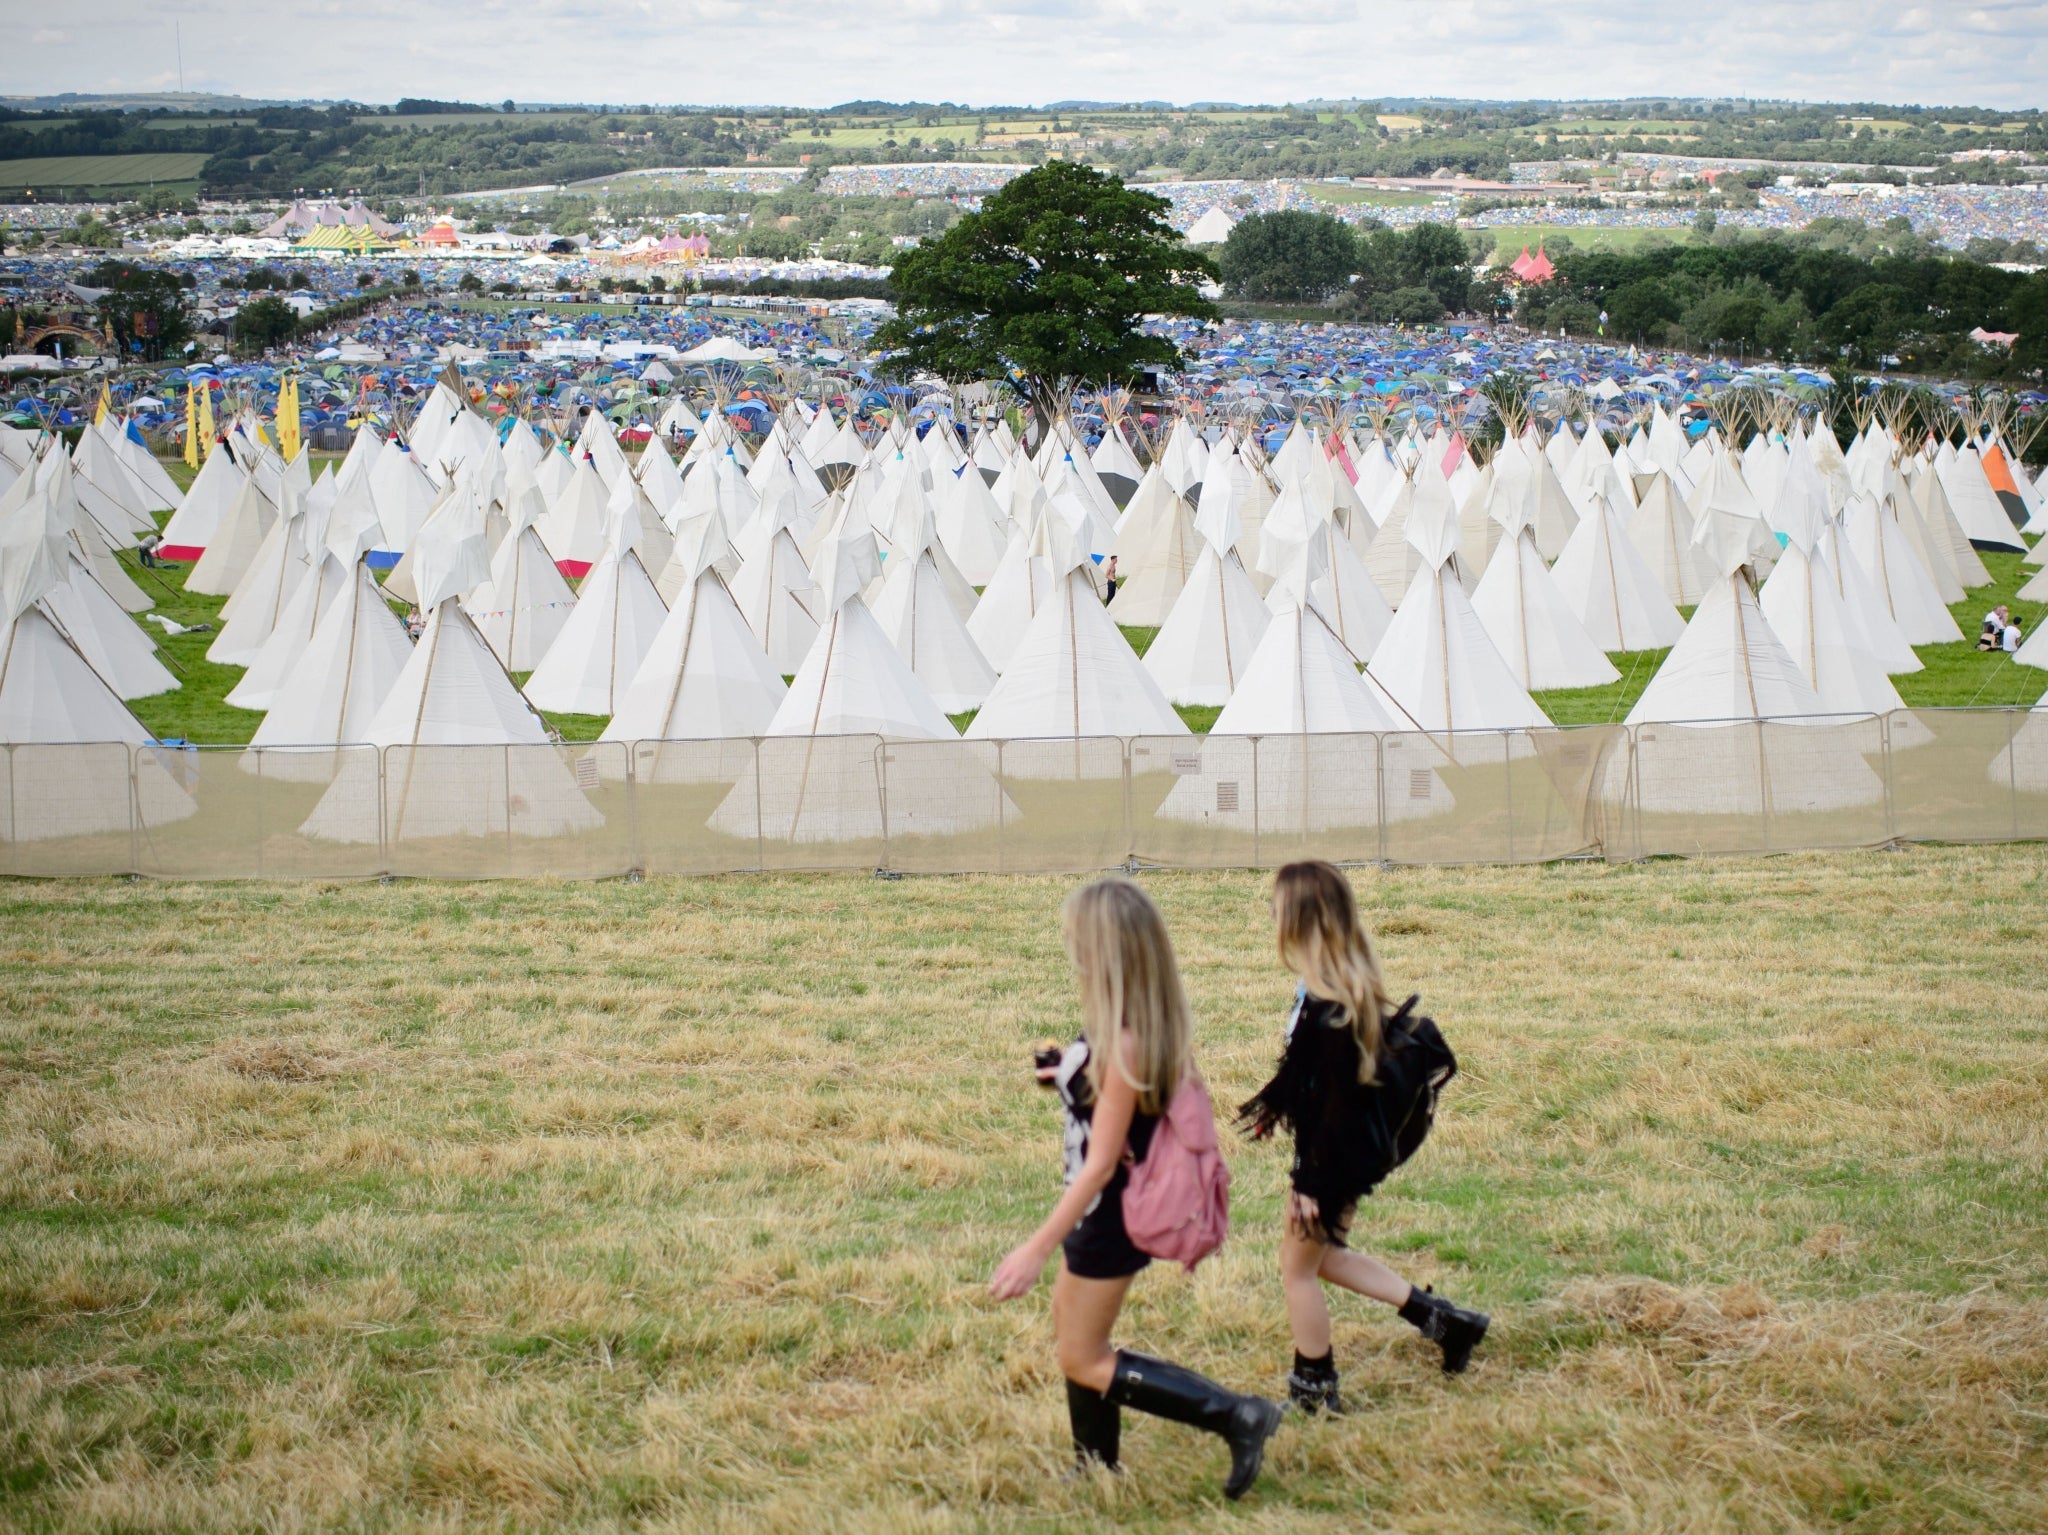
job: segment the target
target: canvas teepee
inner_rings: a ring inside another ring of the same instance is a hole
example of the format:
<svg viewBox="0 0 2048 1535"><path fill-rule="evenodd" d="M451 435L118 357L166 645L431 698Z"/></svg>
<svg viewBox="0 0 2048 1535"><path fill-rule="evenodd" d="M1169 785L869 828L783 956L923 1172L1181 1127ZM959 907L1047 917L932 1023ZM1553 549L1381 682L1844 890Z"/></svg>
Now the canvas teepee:
<svg viewBox="0 0 2048 1535"><path fill-rule="evenodd" d="M965 733L971 739L1074 739L1097 736L1184 735L1189 731L1104 609L1087 572L1087 557L1070 525L1050 517L1041 526L1035 553L1049 586L993 690Z"/></svg>
<svg viewBox="0 0 2048 1535"><path fill-rule="evenodd" d="M365 743L383 748L378 758L349 753L301 829L306 835L331 841L386 844L420 838L547 837L593 829L604 819L585 797L541 719L524 699L456 599L488 574L482 528L436 519L422 529L415 581L428 616L426 629L363 733Z"/></svg>
<svg viewBox="0 0 2048 1535"><path fill-rule="evenodd" d="M251 747L266 749L244 755L243 770L296 781L327 782L337 771L339 748L367 740L370 723L414 652L405 628L385 602L367 563L358 562L349 574L347 590L325 608L317 628L275 694L273 704L251 737Z"/></svg>
<svg viewBox="0 0 2048 1535"><path fill-rule="evenodd" d="M1394 617L1366 672L1414 727L1431 732L1487 731L1547 728L1551 723L1495 648L1452 566L1460 532L1448 496L1416 500L1410 507L1405 531L1421 565L1396 609Z"/></svg>
<svg viewBox="0 0 2048 1535"><path fill-rule="evenodd" d="M953 583L948 582L947 559L928 509L919 530L900 539L888 561L881 591L872 610L874 618L942 710L950 715L979 707L995 683L996 673L978 649L962 618L954 585L961 579L952 571Z"/></svg>
<svg viewBox="0 0 2048 1535"><path fill-rule="evenodd" d="M724 756L694 746L670 747L665 742L744 739L765 734L787 691L728 590L719 568L728 545L721 526L685 546L693 574L661 625L600 739L635 744L634 776L644 782L712 781L724 776Z"/></svg>
<svg viewBox="0 0 2048 1535"><path fill-rule="evenodd" d="M583 581L578 598L559 634L526 683L525 694L534 707L549 712L609 717L666 618L668 612L638 556L631 548L609 547Z"/></svg>
<svg viewBox="0 0 2048 1535"><path fill-rule="evenodd" d="M1674 644L1685 624L1629 537L1623 511L1604 498L1586 505L1585 514L1551 572L1572 611L1601 650L1611 652L1660 648Z"/></svg>
<svg viewBox="0 0 2048 1535"><path fill-rule="evenodd" d="M1205 543L1176 601L1145 655L1143 666L1169 701L1180 704L1221 706L1227 702L1272 617L1242 563L1237 548L1243 534L1234 498L1208 497L1196 513L1195 526Z"/></svg>

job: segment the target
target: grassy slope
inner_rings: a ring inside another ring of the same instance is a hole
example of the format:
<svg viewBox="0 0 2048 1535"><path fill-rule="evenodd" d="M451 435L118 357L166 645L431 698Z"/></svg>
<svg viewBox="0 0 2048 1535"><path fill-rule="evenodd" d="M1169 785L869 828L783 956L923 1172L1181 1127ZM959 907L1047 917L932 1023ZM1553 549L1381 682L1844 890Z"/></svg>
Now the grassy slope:
<svg viewBox="0 0 2048 1535"><path fill-rule="evenodd" d="M2048 671L2013 666L2006 658L1976 653L1973 642L1983 613L2000 601L2008 601L2040 567L2024 565L2018 554L1983 554L1995 584L1973 591L1951 609L1967 638L1965 644L1919 647L1926 670L1894 680L1906 704L1918 707L2032 705L2048 688ZM213 634L164 637L152 627L150 632L185 683L179 691L133 702L133 710L147 727L160 735L226 745L246 742L262 716L220 702L241 676L240 669L216 666L203 659ZM1624 679L1607 687L1538 693L1537 700L1557 724L1606 723L1624 718L1667 653L1659 651L1615 657ZM216 622L221 599L185 595L182 588L185 570L148 574L135 567L132 552L121 555L148 593L162 597L157 610L182 623ZM606 721L592 716L544 716L570 741L595 740ZM1217 708L1188 706L1177 710L1193 730L1206 733L1221 710ZM2048 618L2048 605L2015 604L2028 634ZM1122 632L1142 657L1157 632L1156 628L1126 627ZM169 466L182 484L190 477L182 463ZM971 711L953 721L964 730Z"/></svg>
<svg viewBox="0 0 2048 1535"><path fill-rule="evenodd" d="M0 1523L11 1529L615 1528L884 1529L1616 1529L1909 1531L2048 1527L2048 1183L2048 1037L2037 1007L2045 874L2036 850L2007 848L1357 876L1396 990L1421 988L1463 1060L1433 1140L1361 1213L1360 1244L1498 1319L1473 1373L1448 1381L1384 1307L1338 1299L1335 1345L1357 1413L1282 1429L1250 1505L1224 1506L1214 1440L1131 1416L1122 1485L1063 1484L1065 1423L1043 1292L1011 1308L986 1300L985 1277L1057 1191L1057 1124L1021 1069L1030 1041L1075 1027L1056 917L1066 880L797 877L609 884L204 886L0 883ZM1119 1335L1250 1389L1276 1390L1289 1353L1273 1247L1284 1158L1232 1140L1234 1236L1197 1277L1144 1274ZM1270 1068L1288 982L1273 963L1258 875L1147 875L1175 930L1217 1104L1240 1101Z"/></svg>

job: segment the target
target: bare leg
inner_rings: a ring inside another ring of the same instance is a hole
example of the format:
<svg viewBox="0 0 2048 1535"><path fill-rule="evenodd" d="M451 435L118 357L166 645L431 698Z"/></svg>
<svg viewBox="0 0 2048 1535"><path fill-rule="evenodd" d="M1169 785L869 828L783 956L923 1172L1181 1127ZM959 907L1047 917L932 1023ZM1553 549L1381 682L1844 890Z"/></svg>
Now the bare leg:
<svg viewBox="0 0 2048 1535"><path fill-rule="evenodd" d="M1412 1285L1374 1257L1348 1249L1325 1246L1319 1273L1323 1279L1353 1292L1398 1308L1406 1303L1413 1291Z"/></svg>
<svg viewBox="0 0 2048 1535"><path fill-rule="evenodd" d="M1053 1286L1053 1315L1057 1356L1064 1375L1068 1380L1100 1393L1107 1393L1114 1378L1116 1353L1109 1340L1133 1275L1111 1280L1082 1279L1068 1271L1063 1261Z"/></svg>
<svg viewBox="0 0 2048 1535"><path fill-rule="evenodd" d="M1318 1359L1331 1352L1331 1322L1320 1276L1328 1255L1341 1251L1307 1235L1296 1220L1290 1219L1283 1235L1280 1258L1284 1298L1296 1351L1305 1358Z"/></svg>

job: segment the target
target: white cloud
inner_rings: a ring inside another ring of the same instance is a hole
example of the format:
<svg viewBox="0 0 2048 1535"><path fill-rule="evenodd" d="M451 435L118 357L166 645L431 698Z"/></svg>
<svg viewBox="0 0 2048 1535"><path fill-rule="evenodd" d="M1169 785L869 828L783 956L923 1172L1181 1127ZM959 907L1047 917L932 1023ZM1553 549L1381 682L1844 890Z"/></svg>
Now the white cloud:
<svg viewBox="0 0 2048 1535"><path fill-rule="evenodd" d="M1967 7L1868 4L1868 0L1756 0L1711 12L1670 4L1619 10L1568 0L1439 0L1427 7L1373 0L1187 0L1172 9L1130 0L912 0L856 10L798 0L634 0L593 13L586 0L476 0L462 7L422 7L410 0L305 0L280 29L275 6L246 0L188 0L180 7L188 85L252 95L391 101L402 95L523 100L824 105L855 98L951 100L996 106L1075 98L1276 101L1314 97L1452 96L1484 98L1713 95L2019 106L2037 103L2048 72L2048 5L2039 0L1981 0ZM101 0L90 50L57 29L37 30L0 60L0 94L158 87L172 24L153 0Z"/></svg>

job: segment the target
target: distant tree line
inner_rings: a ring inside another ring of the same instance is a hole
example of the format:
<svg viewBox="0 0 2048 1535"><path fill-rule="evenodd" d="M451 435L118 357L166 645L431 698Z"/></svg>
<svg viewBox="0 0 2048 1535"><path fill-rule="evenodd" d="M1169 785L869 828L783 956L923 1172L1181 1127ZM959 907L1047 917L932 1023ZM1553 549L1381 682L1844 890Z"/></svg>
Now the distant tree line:
<svg viewBox="0 0 2048 1535"><path fill-rule="evenodd" d="M1589 335L1602 332L1613 340L1663 346L1735 349L1762 356L1964 376L2039 375L2048 361L2048 273L2018 274L1963 257L1925 253L1864 255L1783 238L1749 238L1727 243L1668 247L1632 253L1569 251L1556 256L1557 282L1523 291L1517 316L1532 327ZM2020 336L2010 351L1970 341L1977 328Z"/></svg>

